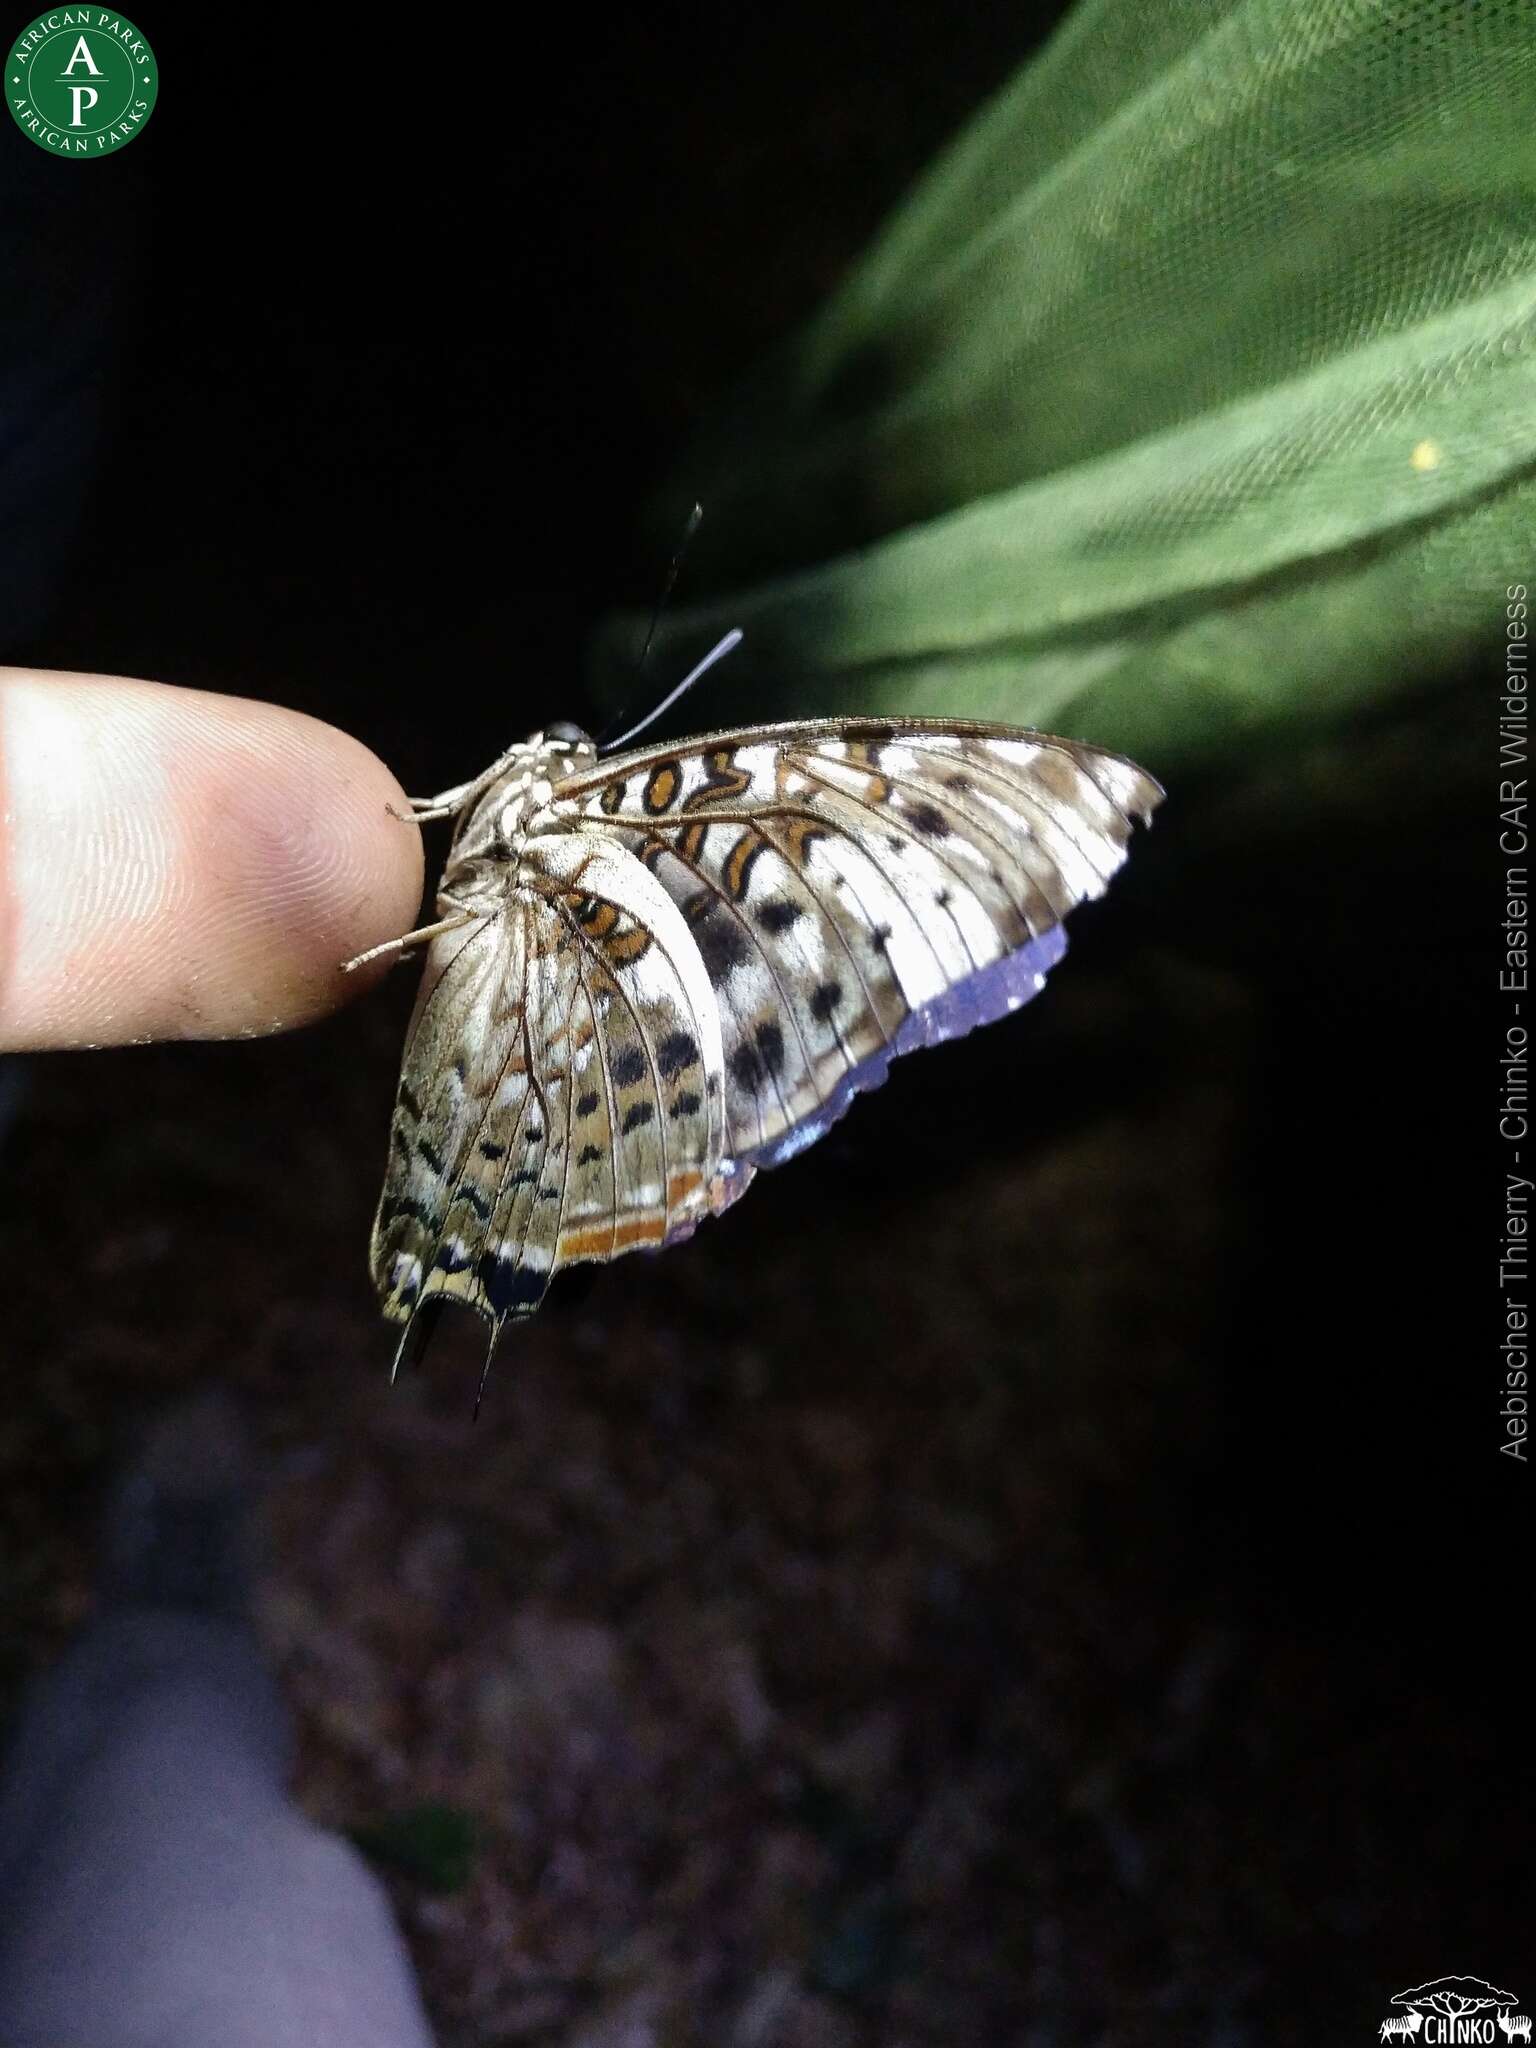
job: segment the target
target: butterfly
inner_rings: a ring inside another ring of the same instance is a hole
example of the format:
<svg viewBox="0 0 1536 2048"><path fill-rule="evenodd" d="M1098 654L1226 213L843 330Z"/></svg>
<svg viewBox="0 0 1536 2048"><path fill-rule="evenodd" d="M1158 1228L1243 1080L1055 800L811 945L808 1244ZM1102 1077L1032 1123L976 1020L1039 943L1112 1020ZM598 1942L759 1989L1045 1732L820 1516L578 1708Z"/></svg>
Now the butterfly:
<svg viewBox="0 0 1536 2048"><path fill-rule="evenodd" d="M1066 948L1062 920L1082 900L1100 895L1125 858L1133 818L1147 820L1164 793L1139 766L1090 746L996 723L865 717L746 727L604 757L580 728L560 722L512 747L475 779L411 806L416 820L457 820L432 923L346 964L424 944L430 948L405 1050L369 1264L386 1318L406 1325L394 1367L415 1356L437 1309L456 1299L490 1323L488 1360L506 1323L532 1315L559 1268L676 1242L741 1198L758 1169L779 1165L815 1141L902 1055L1000 1018L1032 997Z"/></svg>

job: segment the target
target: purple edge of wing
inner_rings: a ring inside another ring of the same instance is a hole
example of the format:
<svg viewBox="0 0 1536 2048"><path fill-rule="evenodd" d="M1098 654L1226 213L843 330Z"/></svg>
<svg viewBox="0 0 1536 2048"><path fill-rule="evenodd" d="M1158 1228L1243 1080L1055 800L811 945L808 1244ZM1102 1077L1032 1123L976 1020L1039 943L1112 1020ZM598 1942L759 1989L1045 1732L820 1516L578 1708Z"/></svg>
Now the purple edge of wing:
<svg viewBox="0 0 1536 2048"><path fill-rule="evenodd" d="M764 1146L742 1152L725 1165L726 1179L736 1182L715 1213L731 1205L749 1184L756 1170L784 1164L819 1140L848 1110L855 1096L882 1085L894 1058L962 1036L1021 1007L1042 989L1046 975L1062 958L1068 945L1064 926L1059 923L1021 947L965 977L905 1019L890 1042L847 1071L816 1111ZM696 1220L668 1234L667 1244L684 1241L698 1225Z"/></svg>

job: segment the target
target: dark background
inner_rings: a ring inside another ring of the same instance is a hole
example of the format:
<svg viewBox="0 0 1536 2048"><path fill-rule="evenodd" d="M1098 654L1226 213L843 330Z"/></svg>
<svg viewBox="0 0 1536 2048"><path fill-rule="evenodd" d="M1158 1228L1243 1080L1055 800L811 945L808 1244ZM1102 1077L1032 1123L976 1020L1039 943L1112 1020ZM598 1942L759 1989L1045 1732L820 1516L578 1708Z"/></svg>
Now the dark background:
<svg viewBox="0 0 1536 2048"><path fill-rule="evenodd" d="M1472 663L1387 724L1293 756L1240 763L1180 787L1035 1011L899 1074L820 1147L687 1247L558 1287L471 1431L473 1328L391 1395L363 1261L411 975L326 1026L265 1045L165 1048L27 1062L4 1151L5 1680L48 1659L88 1607L95 1505L130 1424L172 1393L217 1377L241 1390L273 1465L263 1619L301 1722L300 1797L331 1824L376 1831L444 2042L774 2042L1367 2040L1403 1984L1474 1971L1529 1998L1529 1762L1518 1667L1528 1601L1523 1472L1496 1455L1495 1183L1469 1133L1493 1123L1498 1045L1485 1020L1496 836L1469 797L1495 717L1489 671ZM793 3L760 14L690 5L643 17L468 18L440 40L349 28L344 53L231 16L146 28L163 71L153 123L120 159L75 170L6 132L8 658L200 685L297 705L359 733L417 790L459 779L546 718L579 716L582 640L601 611L649 601L665 566L635 542L638 508L712 398L815 307L915 172L1044 31L1044 14ZM430 1802L474 1832L466 1872L420 1815Z"/></svg>

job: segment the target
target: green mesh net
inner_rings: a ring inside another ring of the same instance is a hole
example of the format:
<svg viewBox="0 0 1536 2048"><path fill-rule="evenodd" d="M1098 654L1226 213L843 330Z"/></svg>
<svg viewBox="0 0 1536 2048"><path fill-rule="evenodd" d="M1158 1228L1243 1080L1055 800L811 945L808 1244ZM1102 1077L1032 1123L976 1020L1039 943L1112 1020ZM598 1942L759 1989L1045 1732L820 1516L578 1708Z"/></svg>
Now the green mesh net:
<svg viewBox="0 0 1536 2048"><path fill-rule="evenodd" d="M1536 21L1529 0L1085 0L1045 49L985 108L913 191L830 304L709 426L653 509L659 550L697 497L707 513L688 571L691 600L662 622L653 672L680 673L715 633L740 625L745 645L710 677L708 723L871 710L1003 717L1138 753L1160 772L1301 723L1312 731L1440 669L1502 626L1504 585L1536 572ZM600 690L625 693L643 620L610 621L595 646Z"/></svg>

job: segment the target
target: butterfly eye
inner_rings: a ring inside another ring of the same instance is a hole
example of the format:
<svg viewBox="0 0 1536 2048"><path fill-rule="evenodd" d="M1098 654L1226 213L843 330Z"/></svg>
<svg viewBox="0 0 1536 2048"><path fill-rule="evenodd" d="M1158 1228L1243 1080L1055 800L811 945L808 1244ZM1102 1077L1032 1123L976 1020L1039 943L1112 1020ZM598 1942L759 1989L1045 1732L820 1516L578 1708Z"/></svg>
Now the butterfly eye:
<svg viewBox="0 0 1536 2048"><path fill-rule="evenodd" d="M568 721L557 721L546 728L544 736L546 743L555 743L580 748L593 746L590 737L577 725Z"/></svg>

